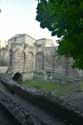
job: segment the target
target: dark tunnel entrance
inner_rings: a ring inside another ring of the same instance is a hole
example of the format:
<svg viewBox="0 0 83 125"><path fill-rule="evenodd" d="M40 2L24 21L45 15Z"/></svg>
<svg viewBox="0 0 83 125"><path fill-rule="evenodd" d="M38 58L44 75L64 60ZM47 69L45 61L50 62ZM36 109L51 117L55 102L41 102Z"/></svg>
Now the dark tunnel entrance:
<svg viewBox="0 0 83 125"><path fill-rule="evenodd" d="M15 73L12 79L20 84L21 84L22 80L23 82L23 78L22 74L17 72L18 73Z"/></svg>

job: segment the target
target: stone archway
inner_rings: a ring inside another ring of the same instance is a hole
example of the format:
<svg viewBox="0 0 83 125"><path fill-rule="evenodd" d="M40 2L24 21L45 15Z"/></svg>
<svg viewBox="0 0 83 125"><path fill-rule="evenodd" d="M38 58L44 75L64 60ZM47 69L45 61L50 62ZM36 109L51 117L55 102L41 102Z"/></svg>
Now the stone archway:
<svg viewBox="0 0 83 125"><path fill-rule="evenodd" d="M15 82L16 81L21 84L22 80L23 82L23 77L21 73L17 72L17 74L16 72L12 78Z"/></svg>

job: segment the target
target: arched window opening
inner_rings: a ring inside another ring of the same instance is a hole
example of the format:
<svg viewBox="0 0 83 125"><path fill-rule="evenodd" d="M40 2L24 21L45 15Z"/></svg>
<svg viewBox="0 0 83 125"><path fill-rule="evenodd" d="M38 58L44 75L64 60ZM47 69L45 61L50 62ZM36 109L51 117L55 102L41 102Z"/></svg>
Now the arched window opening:
<svg viewBox="0 0 83 125"><path fill-rule="evenodd" d="M34 56L32 52L31 52L27 53L27 54L25 62L25 71L28 72L32 72L33 70L34 60Z"/></svg>
<svg viewBox="0 0 83 125"><path fill-rule="evenodd" d="M42 53L37 53L36 58L36 70L39 71L43 70L44 66L44 57Z"/></svg>

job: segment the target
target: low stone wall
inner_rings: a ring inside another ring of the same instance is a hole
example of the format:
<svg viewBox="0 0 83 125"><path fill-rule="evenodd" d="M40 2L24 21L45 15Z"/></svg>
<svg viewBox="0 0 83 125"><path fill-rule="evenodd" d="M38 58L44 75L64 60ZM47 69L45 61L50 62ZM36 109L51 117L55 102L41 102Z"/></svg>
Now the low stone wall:
<svg viewBox="0 0 83 125"><path fill-rule="evenodd" d="M4 107L5 108L6 108L9 113L14 117L15 120L16 118L17 124L18 125L32 125L36 124L38 125L41 124L39 125L45 124L37 118L35 117L30 113L26 111L26 109L19 104L17 103L16 102L12 97L12 95L10 98L9 94L8 96L6 92L6 94L0 91L0 102Z"/></svg>
<svg viewBox="0 0 83 125"><path fill-rule="evenodd" d="M46 71L48 72L41 71L43 72L34 72L34 79L36 79L48 81L50 82L62 84L66 83L69 84L67 83L71 83L74 84L72 83L78 84L83 81L81 78L77 78L68 76L63 74L63 75L56 72L54 72L48 71L50 72Z"/></svg>

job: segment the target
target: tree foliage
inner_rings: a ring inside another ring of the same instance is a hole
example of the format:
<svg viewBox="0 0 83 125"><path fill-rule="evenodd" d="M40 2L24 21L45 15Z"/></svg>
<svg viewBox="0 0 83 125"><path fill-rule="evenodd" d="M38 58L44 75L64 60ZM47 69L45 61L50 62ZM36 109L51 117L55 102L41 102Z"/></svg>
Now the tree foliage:
<svg viewBox="0 0 83 125"><path fill-rule="evenodd" d="M59 43L58 49L58 53L61 55L63 55L71 57L75 60L74 65L76 67L83 69L83 0L39 0L38 3L37 8L37 12L36 21L37 19L40 23L40 26L43 28L48 28L50 32L51 30L52 36L57 35L58 37L62 37L62 39L58 41Z"/></svg>

